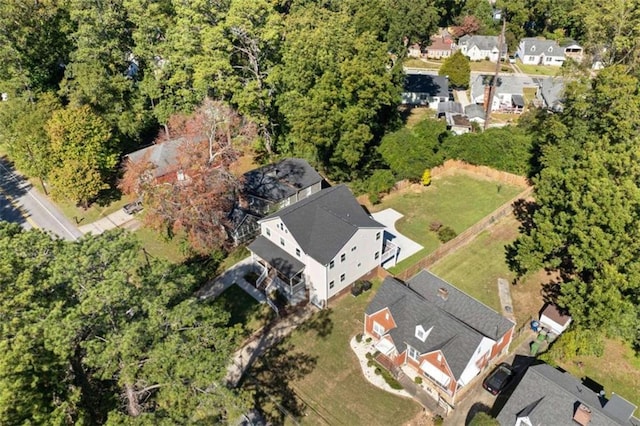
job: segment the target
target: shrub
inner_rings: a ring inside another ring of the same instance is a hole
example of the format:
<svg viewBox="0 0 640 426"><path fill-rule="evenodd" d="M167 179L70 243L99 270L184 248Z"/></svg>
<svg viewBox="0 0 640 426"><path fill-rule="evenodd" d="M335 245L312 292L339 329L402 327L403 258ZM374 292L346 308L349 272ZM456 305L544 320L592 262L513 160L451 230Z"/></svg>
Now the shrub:
<svg viewBox="0 0 640 426"><path fill-rule="evenodd" d="M359 333L355 336L356 342L361 343L362 341L363 336L362 333Z"/></svg>
<svg viewBox="0 0 640 426"><path fill-rule="evenodd" d="M423 379L419 376L416 376L414 380L416 384L421 385L423 383Z"/></svg>
<svg viewBox="0 0 640 426"><path fill-rule="evenodd" d="M377 375L381 375L382 373L382 372L381 368L376 366L375 370L375 374Z"/></svg>
<svg viewBox="0 0 640 426"><path fill-rule="evenodd" d="M376 205L380 203L380 196L376 193L372 193L374 194L369 194L368 198L371 203L371 204Z"/></svg>
<svg viewBox="0 0 640 426"><path fill-rule="evenodd" d="M442 223L438 221L431 222L429 229L434 232L438 232L442 227L443 225Z"/></svg>
<svg viewBox="0 0 640 426"><path fill-rule="evenodd" d="M369 336L366 340L366 343L370 343L372 340L371 336L370 338Z"/></svg>
<svg viewBox="0 0 640 426"><path fill-rule="evenodd" d="M422 185L426 186L430 185L431 181L431 173L429 169L426 169L423 174L421 179Z"/></svg>
<svg viewBox="0 0 640 426"><path fill-rule="evenodd" d="M443 425L444 421L444 419L443 417L439 415L435 415L433 418L433 422L434 426L439 426Z"/></svg>
<svg viewBox="0 0 640 426"><path fill-rule="evenodd" d="M444 243L449 241L456 237L457 235L455 231L451 228L447 226L445 226L438 230L438 237L440 241Z"/></svg>
<svg viewBox="0 0 640 426"><path fill-rule="evenodd" d="M367 363L368 367L373 367L375 364L375 362L371 359L369 359Z"/></svg>
<svg viewBox="0 0 640 426"><path fill-rule="evenodd" d="M366 355L365 355L368 360L373 360L373 356L372 353L367 352ZM367 339L368 340L371 338Z"/></svg>
<svg viewBox="0 0 640 426"><path fill-rule="evenodd" d="M491 417L488 413L482 412L478 412L469 423L469 426L499 426L500 423L495 419Z"/></svg>

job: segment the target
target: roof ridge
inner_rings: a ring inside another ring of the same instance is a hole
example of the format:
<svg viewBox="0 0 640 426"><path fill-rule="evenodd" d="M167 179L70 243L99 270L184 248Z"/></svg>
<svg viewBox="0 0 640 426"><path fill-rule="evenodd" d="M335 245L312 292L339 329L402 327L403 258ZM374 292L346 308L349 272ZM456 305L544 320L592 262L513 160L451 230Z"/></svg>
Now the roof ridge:
<svg viewBox="0 0 640 426"><path fill-rule="evenodd" d="M307 205L311 201L320 199L331 193L335 190L342 187L347 187L343 184L341 184L336 186L330 187L323 190L317 192L304 199L294 203L288 206L283 209L273 213L273 217L278 217L282 216L287 215ZM271 215L265 217L264 219L271 216Z"/></svg>

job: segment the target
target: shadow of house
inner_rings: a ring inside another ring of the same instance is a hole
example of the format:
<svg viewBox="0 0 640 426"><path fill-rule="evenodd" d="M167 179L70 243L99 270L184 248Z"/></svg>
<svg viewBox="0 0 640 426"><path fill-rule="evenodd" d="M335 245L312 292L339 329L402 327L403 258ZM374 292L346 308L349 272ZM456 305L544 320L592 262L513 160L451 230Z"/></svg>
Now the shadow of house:
<svg viewBox="0 0 640 426"><path fill-rule="evenodd" d="M256 236L259 231L258 220L268 214L290 205L307 197L321 190L323 179L304 159L290 158L249 171L242 176L242 189L238 201L228 216L233 227L228 232L236 245L247 241Z"/></svg>

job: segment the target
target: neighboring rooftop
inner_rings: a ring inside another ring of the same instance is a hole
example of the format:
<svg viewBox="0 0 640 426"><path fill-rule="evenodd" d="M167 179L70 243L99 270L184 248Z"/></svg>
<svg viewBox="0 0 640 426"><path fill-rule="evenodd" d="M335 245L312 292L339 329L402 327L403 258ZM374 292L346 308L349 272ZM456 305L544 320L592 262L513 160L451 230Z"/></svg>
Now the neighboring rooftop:
<svg viewBox="0 0 640 426"><path fill-rule="evenodd" d="M543 315L549 318L558 324L562 326L566 325L571 319L571 316L561 311L555 304L549 303L542 312L542 316Z"/></svg>
<svg viewBox="0 0 640 426"><path fill-rule="evenodd" d="M459 39L458 45L466 45L467 49L471 49L473 46L477 46L478 49L486 51L489 50L498 49L499 43L498 36L466 35ZM502 53L506 54L508 49L506 43L503 45L503 49Z"/></svg>
<svg viewBox="0 0 640 426"><path fill-rule="evenodd" d="M365 311L369 315L386 308L390 310L397 327L388 332L396 345L408 344L422 353L441 350L455 378L459 378L485 335L497 341L513 326L511 322L494 311L432 274L425 270L407 281L406 285L394 278L388 276ZM415 337L415 327L421 324L425 330L430 330L427 338L423 341ZM488 323L483 327L482 321Z"/></svg>
<svg viewBox="0 0 640 426"><path fill-rule="evenodd" d="M560 78L549 77L539 80L539 93L547 108L554 110L561 110L564 96L564 81Z"/></svg>
<svg viewBox="0 0 640 426"><path fill-rule="evenodd" d="M525 55L537 56L543 54L546 56L563 57L565 56L564 48L561 48L557 42L553 40L542 39L536 38L525 38L520 41L524 44L523 53Z"/></svg>
<svg viewBox="0 0 640 426"><path fill-rule="evenodd" d="M322 181L322 177L317 172L307 161L297 158L288 158L274 164L270 164L250 171L243 175L244 181L244 193L252 195L271 202L277 202L287 198L300 190L311 186Z"/></svg>
<svg viewBox="0 0 640 426"><path fill-rule="evenodd" d="M521 79L516 76L503 75L498 77L495 94L497 95L502 94L515 94L522 95L524 86L535 87L532 82L531 85L523 83ZM471 91L472 99L476 99L484 95L486 86L489 86L493 83L494 77L493 75L478 75L472 78Z"/></svg>
<svg viewBox="0 0 640 426"><path fill-rule="evenodd" d="M640 425L640 420L632 416L636 406L615 395L608 401L602 396L590 389L569 373L560 371L547 364L539 364L529 368L496 418L502 426L512 426L516 424L518 418L528 418L530 424L538 425L575 426L576 422L585 421L590 425Z"/></svg>
<svg viewBox="0 0 640 426"><path fill-rule="evenodd" d="M485 110L483 106L478 104L468 104L464 109L465 115L471 119L480 119L484 120L486 114Z"/></svg>
<svg viewBox="0 0 640 426"><path fill-rule="evenodd" d="M449 82L447 77L427 74L406 74L405 78L403 91L410 93L425 93L431 96L449 98Z"/></svg>
<svg viewBox="0 0 640 426"><path fill-rule="evenodd" d="M131 162L136 163L143 161L147 161L151 163L155 166L154 173L154 177L160 177L170 172L178 164L178 155L182 146L189 142L183 138L178 138L149 146L131 153L126 156Z"/></svg>
<svg viewBox="0 0 640 426"><path fill-rule="evenodd" d="M438 110L437 112L439 116L442 114L448 113L463 114L463 109L461 103L454 101L447 101L438 103Z"/></svg>
<svg viewBox="0 0 640 426"><path fill-rule="evenodd" d="M360 228L384 228L384 226L374 220L357 201L349 189L344 184L324 189L302 200L266 217L261 221L280 218L303 251L315 259L321 264L326 265L333 259L349 240Z"/></svg>

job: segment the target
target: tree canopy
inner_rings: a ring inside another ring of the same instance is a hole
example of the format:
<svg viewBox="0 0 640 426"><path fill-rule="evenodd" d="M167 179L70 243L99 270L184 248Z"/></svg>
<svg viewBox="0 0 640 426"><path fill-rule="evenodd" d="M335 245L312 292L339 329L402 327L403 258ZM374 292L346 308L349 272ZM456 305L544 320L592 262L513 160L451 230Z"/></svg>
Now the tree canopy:
<svg viewBox="0 0 640 426"><path fill-rule="evenodd" d="M468 88L470 80L471 71L470 62L468 58L462 54L462 52L458 50L452 55L444 61L438 72L439 75L443 76L447 76L452 87L464 89Z"/></svg>

